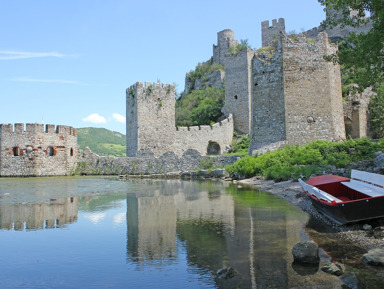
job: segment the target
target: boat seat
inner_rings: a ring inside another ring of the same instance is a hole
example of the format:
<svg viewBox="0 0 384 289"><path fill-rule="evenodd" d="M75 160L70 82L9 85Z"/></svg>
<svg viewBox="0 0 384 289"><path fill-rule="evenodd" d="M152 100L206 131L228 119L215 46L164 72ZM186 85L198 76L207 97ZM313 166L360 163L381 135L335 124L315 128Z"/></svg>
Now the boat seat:
<svg viewBox="0 0 384 289"><path fill-rule="evenodd" d="M343 201L340 199L330 194L306 183L300 179L298 179L299 182L304 190L315 197L320 200L324 200L330 202L342 203Z"/></svg>
<svg viewBox="0 0 384 289"><path fill-rule="evenodd" d="M355 180L351 179L350 182L342 182L341 184L346 186L354 190L364 194L368 196L373 197L384 196L384 188L381 188L377 186L360 181Z"/></svg>

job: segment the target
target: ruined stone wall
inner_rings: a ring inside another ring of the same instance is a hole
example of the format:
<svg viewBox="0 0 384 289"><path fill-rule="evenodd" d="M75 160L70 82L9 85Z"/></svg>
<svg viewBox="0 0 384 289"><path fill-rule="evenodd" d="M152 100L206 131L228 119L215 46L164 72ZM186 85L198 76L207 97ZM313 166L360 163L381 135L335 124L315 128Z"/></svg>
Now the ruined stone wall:
<svg viewBox="0 0 384 289"><path fill-rule="evenodd" d="M93 153L87 148L85 148L80 159L80 165L78 168L78 173L82 174L97 175L136 175L159 174L165 174L173 172L179 172L192 171L202 167L202 163L211 163L212 167L224 167L225 165L232 164L240 158L237 156L217 156L213 157L203 156L197 151L192 149L187 150L180 156L176 155L173 151L168 151L157 157L149 150L144 149L138 152L137 157L103 157Z"/></svg>
<svg viewBox="0 0 384 289"><path fill-rule="evenodd" d="M79 154L79 148L77 144L77 130L68 126L45 125L45 129L43 124L26 124L26 130L24 124L18 123L13 126L12 124L4 124L0 125L0 152L1 156L0 161L0 176L44 176L67 175L76 167Z"/></svg>
<svg viewBox="0 0 384 289"><path fill-rule="evenodd" d="M272 26L269 26L269 20L263 21L261 24L262 42L262 46L265 47L270 46L277 40L277 36L282 32L286 33L285 32L285 22L284 18L279 18L278 20L274 19L272 21Z"/></svg>
<svg viewBox="0 0 384 289"><path fill-rule="evenodd" d="M146 82L144 86L139 82L127 89L127 156L130 157L136 156L141 149L150 150L157 157L169 151L173 151L179 156L189 149L196 149L201 155L206 155L208 147L212 144L217 144L220 148L220 154L231 144L233 133L233 119L231 115L229 118L211 126L182 127L176 128L175 123L175 109L174 86L156 83L150 83Z"/></svg>
<svg viewBox="0 0 384 289"><path fill-rule="evenodd" d="M365 89L362 93L355 92L351 90L344 104L344 117L346 129L346 135L355 138L368 137L366 136L372 137L373 133L370 129L369 122L369 105L371 97L375 94L372 90L372 87L370 87Z"/></svg>
<svg viewBox="0 0 384 289"><path fill-rule="evenodd" d="M138 82L127 89L126 97L127 145L127 156L135 156L138 151L145 148L150 149L157 157L166 151L171 151L174 149L175 131L175 86L157 83L144 82L146 83Z"/></svg>
<svg viewBox="0 0 384 289"><path fill-rule="evenodd" d="M285 106L284 89L283 66L282 51L281 42L278 42L274 50L259 51L256 55L252 63L252 96L252 112L249 153L251 154L256 151L265 152L268 150L274 150L285 145L286 141L286 129Z"/></svg>
<svg viewBox="0 0 384 289"><path fill-rule="evenodd" d="M234 55L229 53L228 52L224 58L225 74L225 104L222 111L226 116L233 113L234 125L234 129L239 132L245 134L249 133L250 126L251 100L252 102L251 89L251 65L254 54L253 50L249 48L245 48Z"/></svg>
<svg viewBox="0 0 384 289"><path fill-rule="evenodd" d="M324 32L319 34L319 37L314 41L308 39L302 34L297 35L294 40L284 36L282 37L283 55L284 90L285 100L286 122L287 140L288 144L304 144L310 141L319 139L340 141L339 140L345 139L345 129L343 117L342 97L341 88L340 67L324 60L323 56L335 52L337 48L329 44L327 34Z"/></svg>
<svg viewBox="0 0 384 289"><path fill-rule="evenodd" d="M189 149L196 149L201 155L212 154L221 154L225 152L226 148L228 148L232 141L234 126L232 114L229 117L218 123L211 125L207 125L187 127L178 127L176 131L175 138L174 152L178 155L181 155Z"/></svg>

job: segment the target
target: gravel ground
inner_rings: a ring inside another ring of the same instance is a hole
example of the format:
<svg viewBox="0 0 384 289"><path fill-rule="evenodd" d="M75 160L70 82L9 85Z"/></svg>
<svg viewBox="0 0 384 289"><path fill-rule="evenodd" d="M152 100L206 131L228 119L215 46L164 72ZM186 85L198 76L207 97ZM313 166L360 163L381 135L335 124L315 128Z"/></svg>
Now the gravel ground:
<svg viewBox="0 0 384 289"><path fill-rule="evenodd" d="M339 226L321 214L313 207L309 198L303 191L299 183L295 181L287 181L275 183L276 182L257 177L238 181L240 183L251 185L261 190L269 192L287 201L291 204L300 208L312 216L323 228L327 228L330 232L338 234L340 238L350 242L367 251L377 248L384 248L384 220L381 219L348 225ZM363 227L366 224L372 225L373 229L369 230L364 230Z"/></svg>

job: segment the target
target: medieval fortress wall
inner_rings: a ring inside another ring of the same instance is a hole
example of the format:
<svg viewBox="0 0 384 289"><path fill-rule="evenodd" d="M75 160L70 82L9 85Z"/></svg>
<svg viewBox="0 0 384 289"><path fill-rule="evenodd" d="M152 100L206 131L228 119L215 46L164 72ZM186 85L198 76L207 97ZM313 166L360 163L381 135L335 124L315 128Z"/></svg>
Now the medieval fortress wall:
<svg viewBox="0 0 384 289"><path fill-rule="evenodd" d="M77 130L69 126L53 125L33 124L27 123L25 128L23 123L18 123L13 126L12 124L0 124L0 176L43 176L68 175L76 167L79 153L79 148L77 142Z"/></svg>
<svg viewBox="0 0 384 289"><path fill-rule="evenodd" d="M201 155L214 154L221 154L225 148L231 144L233 133L233 120L231 116L219 123L209 126L176 127L175 120L175 94L173 85L146 82L145 84L138 82L126 90L127 127L127 157L135 157L140 150L150 150L156 158L169 151L173 152L180 156L189 149L196 149Z"/></svg>
<svg viewBox="0 0 384 289"><path fill-rule="evenodd" d="M211 60L224 66L225 71L216 71L192 83L186 83L185 92L207 86L221 87L225 84L225 104L222 111L227 118L218 123L208 126L175 127L175 89L174 85L146 82L137 82L126 90L126 130L127 139L126 158L99 157L85 149L84 154L80 156L75 129L65 126L27 124L24 130L24 124L0 124L0 176L31 176L68 175L76 168L77 162L85 164L84 173L100 174L129 173L157 173L196 168L208 160L206 155L222 154L231 145L234 131L250 135L249 154L268 151L288 145L302 144L314 140L325 140L336 141L345 139L346 131L357 137L367 136L367 110L370 94L350 97L351 105L343 107L341 90L340 67L324 60L323 56L333 53L337 50L337 46L329 42L329 36L338 39L345 36L347 32L365 30L369 31L370 27L346 28L342 31L340 27L325 32L319 27L301 34L287 36L285 32L285 19L272 20L272 25L267 21L262 22L262 47L256 51L248 47L241 46L234 38L234 33L230 28L217 33L217 45L213 45L213 55ZM214 158L215 166L234 162L237 158L229 157Z"/></svg>

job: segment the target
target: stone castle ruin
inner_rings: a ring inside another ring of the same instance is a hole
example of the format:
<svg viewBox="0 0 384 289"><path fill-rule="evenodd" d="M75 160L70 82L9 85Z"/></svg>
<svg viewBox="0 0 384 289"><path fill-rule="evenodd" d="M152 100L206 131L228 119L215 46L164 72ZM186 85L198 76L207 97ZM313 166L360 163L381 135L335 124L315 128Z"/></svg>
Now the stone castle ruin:
<svg viewBox="0 0 384 289"><path fill-rule="evenodd" d="M285 30L285 19L272 20L272 25L267 21L261 22L262 40L262 47L256 51L234 39L234 31L227 29L217 33L217 43L213 48L211 63L218 63L224 67L224 71L218 70L195 81L191 84L186 76L185 94L208 85L221 88L225 85L225 104L222 111L226 118L218 123L211 125L184 127L176 127L175 116L175 89L173 85L145 82L138 82L126 89L126 131L127 137L126 158L116 158L100 157L87 150L80 157L76 129L71 127L48 125L28 124L24 130L24 124L0 124L0 176L35 176L68 175L76 168L78 162L86 163L89 167L87 173L113 172L122 174L129 173L157 173L168 172L185 168L197 168L207 155L218 155L226 152L232 143L234 131L250 135L249 154L260 153L290 145L303 144L315 140L339 141L346 138L346 134L355 137L367 136L368 105L370 93L366 92L361 95L351 95L343 108L341 85L340 67L324 60L324 56L337 52L337 45L332 43L329 39L339 40L350 32L363 32L370 29L369 24L365 28L338 27L326 31L320 27L295 35L286 35ZM221 163L233 162L233 159L220 159Z"/></svg>
<svg viewBox="0 0 384 289"><path fill-rule="evenodd" d="M71 171L75 169L77 165L79 153L79 147L77 143L77 131L73 127L58 125L59 126L51 125L36 124L26 123L26 129L23 123L17 123L13 126L12 124L0 124L0 176L50 176L69 175Z"/></svg>
<svg viewBox="0 0 384 289"><path fill-rule="evenodd" d="M212 125L208 125L185 127L176 127L175 122L175 89L173 85L146 82L145 84L138 82L126 90L126 103L127 157L135 157L139 151L151 151L156 158L167 152L171 151L180 156L189 149L193 149L197 151L202 155L212 154L213 155L221 154L225 147L231 144L233 133L233 120L231 114L227 118L220 122Z"/></svg>

